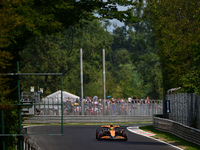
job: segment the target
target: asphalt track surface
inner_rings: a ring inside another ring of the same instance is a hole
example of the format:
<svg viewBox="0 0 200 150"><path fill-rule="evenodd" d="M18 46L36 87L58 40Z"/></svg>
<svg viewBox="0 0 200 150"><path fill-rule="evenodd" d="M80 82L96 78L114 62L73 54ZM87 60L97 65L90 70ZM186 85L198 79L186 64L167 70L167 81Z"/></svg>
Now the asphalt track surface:
<svg viewBox="0 0 200 150"><path fill-rule="evenodd" d="M99 126L64 126L64 135L31 135L31 138L37 143L41 150L177 150L177 149L166 144L160 142L140 135L130 132L128 132L128 141L121 141L103 140L99 141L95 138L96 130ZM37 126L33 127L28 127L28 133L59 133L60 131L60 126ZM121 127L125 129L127 127Z"/></svg>

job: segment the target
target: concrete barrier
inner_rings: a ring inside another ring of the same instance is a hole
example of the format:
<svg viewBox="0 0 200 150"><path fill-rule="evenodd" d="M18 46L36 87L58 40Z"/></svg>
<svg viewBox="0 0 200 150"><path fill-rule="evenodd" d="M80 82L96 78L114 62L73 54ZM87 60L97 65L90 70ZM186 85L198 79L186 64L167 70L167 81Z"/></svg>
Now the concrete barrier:
<svg viewBox="0 0 200 150"><path fill-rule="evenodd" d="M90 123L107 122L151 122L153 121L153 117L151 116L64 116L63 119L63 123ZM23 123L28 124L40 124L57 123L61 123L61 116L32 116L34 117L26 118L25 119Z"/></svg>

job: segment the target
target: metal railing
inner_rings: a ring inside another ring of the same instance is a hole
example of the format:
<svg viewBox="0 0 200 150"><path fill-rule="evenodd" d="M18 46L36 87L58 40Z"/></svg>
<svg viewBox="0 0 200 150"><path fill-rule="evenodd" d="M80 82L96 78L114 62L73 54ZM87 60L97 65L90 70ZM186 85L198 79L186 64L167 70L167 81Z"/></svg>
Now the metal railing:
<svg viewBox="0 0 200 150"><path fill-rule="evenodd" d="M177 136L193 143L200 145L200 130L187 126L178 122L173 121L168 119L156 117L152 118L154 119L154 128L155 128L162 131L167 132L168 132Z"/></svg>
<svg viewBox="0 0 200 150"><path fill-rule="evenodd" d="M23 145L23 150L42 150L40 148L37 144L32 138L28 136L24 136Z"/></svg>
<svg viewBox="0 0 200 150"><path fill-rule="evenodd" d="M106 115L126 115L130 116L132 115L143 116L147 116L155 114L162 114L163 112L162 105L163 107L162 100L151 100L147 103L146 104L145 100L141 100L133 101L129 103L125 100L124 102L116 102L112 103L107 101L105 107ZM56 116L57 115L61 115L61 106L59 100L55 101L50 98L45 100L42 104L38 105L35 106L37 111L35 111L35 115L52 115ZM84 115L89 115L93 116L95 115L99 116L103 115L103 102L99 101L95 101L91 102L87 101L84 100ZM63 114L64 116L71 115L82 115L81 109L81 102L76 100L70 99L72 100L63 102Z"/></svg>

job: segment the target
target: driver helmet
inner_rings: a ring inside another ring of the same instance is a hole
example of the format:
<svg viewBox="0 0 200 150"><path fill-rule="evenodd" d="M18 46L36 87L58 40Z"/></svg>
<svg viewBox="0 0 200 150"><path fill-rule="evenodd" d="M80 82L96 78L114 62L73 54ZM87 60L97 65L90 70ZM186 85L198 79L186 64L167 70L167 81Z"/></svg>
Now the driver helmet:
<svg viewBox="0 0 200 150"><path fill-rule="evenodd" d="M110 129L113 130L114 129L113 124L114 123L110 123Z"/></svg>

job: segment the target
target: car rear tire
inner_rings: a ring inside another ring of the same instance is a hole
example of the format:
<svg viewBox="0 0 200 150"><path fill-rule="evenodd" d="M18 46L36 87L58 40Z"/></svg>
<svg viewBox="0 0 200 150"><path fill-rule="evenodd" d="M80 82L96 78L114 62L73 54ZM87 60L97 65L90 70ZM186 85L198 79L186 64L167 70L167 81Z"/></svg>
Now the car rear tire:
<svg viewBox="0 0 200 150"><path fill-rule="evenodd" d="M97 139L100 140L103 135L103 131L99 131L97 137L98 135Z"/></svg>
<svg viewBox="0 0 200 150"><path fill-rule="evenodd" d="M96 129L96 139L98 139L98 136L100 129Z"/></svg>
<svg viewBox="0 0 200 150"><path fill-rule="evenodd" d="M125 139L123 140L126 141L128 140L128 136L127 131L124 130L122 133L122 135Z"/></svg>

